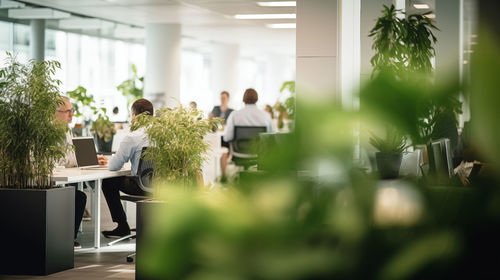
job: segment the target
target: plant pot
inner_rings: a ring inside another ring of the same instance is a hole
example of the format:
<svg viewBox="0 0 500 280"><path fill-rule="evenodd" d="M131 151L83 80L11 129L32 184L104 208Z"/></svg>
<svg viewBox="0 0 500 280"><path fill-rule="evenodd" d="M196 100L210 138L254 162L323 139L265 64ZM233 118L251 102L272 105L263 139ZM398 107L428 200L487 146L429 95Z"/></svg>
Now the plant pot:
<svg viewBox="0 0 500 280"><path fill-rule="evenodd" d="M96 136L95 137L97 145L98 151L98 153L111 153L112 149L112 144L114 136L114 134L108 142L104 141L104 138L100 138Z"/></svg>
<svg viewBox="0 0 500 280"><path fill-rule="evenodd" d="M0 223L3 227L0 231L0 246L2 252L0 256L0 274L45 275L73 268L74 264L74 250L73 246L75 205L75 190L72 186L63 188L41 189L0 189Z"/></svg>
<svg viewBox="0 0 500 280"><path fill-rule="evenodd" d="M151 260L147 259L147 252L145 252L145 245L148 241L148 236L150 236L150 230L154 222L150 217L156 212L161 211L161 209L165 207L165 203L158 201L150 201L146 200L137 202L136 219L136 261L135 259L136 267L136 280L142 280L149 279L147 280L156 279L148 272L148 264Z"/></svg>
<svg viewBox="0 0 500 280"><path fill-rule="evenodd" d="M377 152L376 155L376 161L378 170L380 175L382 179L390 179L399 177L399 172L402 160L402 154L392 154Z"/></svg>

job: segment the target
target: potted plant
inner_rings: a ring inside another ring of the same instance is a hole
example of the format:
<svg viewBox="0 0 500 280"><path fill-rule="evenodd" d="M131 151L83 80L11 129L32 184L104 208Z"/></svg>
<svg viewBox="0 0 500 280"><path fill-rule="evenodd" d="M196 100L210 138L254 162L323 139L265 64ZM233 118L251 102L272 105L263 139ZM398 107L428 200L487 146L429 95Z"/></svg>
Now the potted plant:
<svg viewBox="0 0 500 280"><path fill-rule="evenodd" d="M26 64L20 63L8 52L5 68L0 69L0 163L0 223L2 227L0 234L2 253L0 259L0 274L34 274L45 275L74 267L73 258L74 210L75 192L74 188L54 188L50 179L51 174L57 161L65 155L66 147L62 145L68 125L57 121L55 113L62 102L58 86L61 82L53 77L60 64L55 61L44 61L40 62L30 61Z"/></svg>
<svg viewBox="0 0 500 280"><path fill-rule="evenodd" d="M150 145L143 156L154 164L153 177L154 197L159 197L165 182L169 185L178 185L187 189L196 186L195 182L202 186L201 167L206 158L209 145L204 140L204 136L212 132L212 128L217 126L221 118L205 119L203 112L199 110L183 106L179 104L179 106L172 109L164 108L157 111L154 117L144 114L138 116L132 121L131 130L143 128L148 136ZM153 223L148 222L148 213L162 207L163 203L147 201L138 203L137 208L138 221L137 226L137 236L136 279L142 279L142 269L145 258L141 258L143 251L142 233L151 227Z"/></svg>
<svg viewBox="0 0 500 280"><path fill-rule="evenodd" d="M93 133L97 143L99 153L107 153L111 152L112 147L112 143L114 134L116 134L116 130L113 122L110 121L108 116L105 115L106 110L104 108L100 108L101 112L99 113L97 118L92 124L91 130Z"/></svg>
<svg viewBox="0 0 500 280"><path fill-rule="evenodd" d="M385 139L382 138L372 133L369 140L370 144L374 147L380 152L375 153L377 166L379 172L382 179L389 179L398 177L402 159L402 154L406 147L406 138L395 129L389 127L386 131L386 135Z"/></svg>
<svg viewBox="0 0 500 280"><path fill-rule="evenodd" d="M278 126L277 124L278 129L283 129L286 122L288 126L288 130L293 130L293 121L295 117L295 81L285 81L280 89L280 93L284 94L285 92L289 92L289 96L282 102L278 101L274 106L274 109L279 112L278 117Z"/></svg>
<svg viewBox="0 0 500 280"><path fill-rule="evenodd" d="M145 131L149 138L150 145L146 152L145 157L149 160L154 163L154 178L165 180L169 182L189 185L193 183L205 159L209 146L203 139L205 135L211 132L213 127L216 126L219 119L208 119L203 117L202 111L184 106L180 105L172 109L168 108L164 108L157 111L155 117L144 115L137 116L132 124L131 129L135 130L141 127L145 127Z"/></svg>
<svg viewBox="0 0 500 280"><path fill-rule="evenodd" d="M377 19L376 25L370 32L369 37L374 37L372 48L376 52L370 61L373 67L372 77L381 72L390 72L401 80L415 79L415 74L427 82L430 82L433 72L431 60L435 55L434 43L438 42L432 31L438 29L427 15L431 12L420 14L412 14L402 18L397 15L400 11L395 9L394 4L389 7L384 5L383 15Z"/></svg>

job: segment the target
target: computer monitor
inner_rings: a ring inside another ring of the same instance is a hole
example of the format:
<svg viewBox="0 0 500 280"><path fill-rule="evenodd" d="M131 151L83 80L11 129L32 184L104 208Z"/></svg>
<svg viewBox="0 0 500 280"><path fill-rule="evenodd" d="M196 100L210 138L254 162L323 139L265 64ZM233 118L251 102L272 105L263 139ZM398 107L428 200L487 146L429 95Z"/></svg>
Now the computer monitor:
<svg viewBox="0 0 500 280"><path fill-rule="evenodd" d="M430 168L436 172L436 174L446 175L451 178L453 175L452 150L451 152L450 140L446 138L441 139L437 140L431 142L431 151L429 154Z"/></svg>
<svg viewBox="0 0 500 280"><path fill-rule="evenodd" d="M97 166L99 165L94 140L92 137L79 137L77 138L73 138L72 140L75 147L75 153L77 161L78 167Z"/></svg>

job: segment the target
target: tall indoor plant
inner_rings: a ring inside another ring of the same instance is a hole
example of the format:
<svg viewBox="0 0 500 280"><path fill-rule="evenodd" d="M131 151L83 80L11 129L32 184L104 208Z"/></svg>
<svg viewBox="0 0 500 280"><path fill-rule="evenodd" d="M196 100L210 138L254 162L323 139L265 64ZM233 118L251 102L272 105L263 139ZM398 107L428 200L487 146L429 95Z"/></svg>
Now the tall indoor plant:
<svg viewBox="0 0 500 280"><path fill-rule="evenodd" d="M56 121L55 112L62 102L59 89L60 81L55 79L54 75L60 64L55 61L30 62L21 65L11 54L7 54L6 67L0 70L0 164L0 215L2 250L0 274L48 274L73 267L74 188L53 188L50 176L57 161L65 155L66 148L64 143L67 124Z"/></svg>
<svg viewBox="0 0 500 280"><path fill-rule="evenodd" d="M427 17L427 13L406 15L402 18L398 16L399 11L393 5L389 7L384 5L383 15L377 21L369 36L374 38L372 49L376 50L371 60L373 68L372 77L382 74L393 78L395 83L408 84L414 84L416 88L424 89L414 100L417 111L417 124L418 134L412 135L413 144L427 144L435 136L434 128L437 122L451 116L456 119L456 115L461 114L461 104L457 97L458 89L452 89L457 93L443 95L437 94L431 90L434 83L434 71L431 60L435 55L434 45L438 41L433 31L438 30L431 18Z"/></svg>

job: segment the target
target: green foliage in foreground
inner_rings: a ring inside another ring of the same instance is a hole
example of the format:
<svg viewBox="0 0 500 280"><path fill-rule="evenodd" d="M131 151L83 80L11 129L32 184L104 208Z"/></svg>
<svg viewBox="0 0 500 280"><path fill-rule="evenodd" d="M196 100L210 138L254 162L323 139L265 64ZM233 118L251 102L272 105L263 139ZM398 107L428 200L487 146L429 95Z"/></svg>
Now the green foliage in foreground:
<svg viewBox="0 0 500 280"><path fill-rule="evenodd" d="M17 188L23 189L28 188L46 188L50 187L49 177L57 161L65 155L65 148L62 144L65 138L65 133L67 129L67 124L56 121L55 112L62 102L59 89L60 81L53 78L60 65L57 61L47 61L39 62L31 61L26 64L19 63L9 52L5 68L0 69L0 183L0 187Z"/></svg>
<svg viewBox="0 0 500 280"><path fill-rule="evenodd" d="M431 95L438 100L446 100L456 92L449 87L433 87L427 90L389 78L377 77L363 90L374 102L363 103L361 112L347 112L327 104L308 105L301 101L295 134L273 150L268 150L276 166L264 174L246 174L246 178L224 189L201 192L173 186L165 186L168 191L162 198L167 203L157 203L158 208L145 238L148 242L136 261L139 269L145 269L153 279L402 279L497 279L499 274L500 194L499 182L500 158L498 119L498 80L494 74L500 72L500 60L493 56L500 44L500 40L484 39L476 53L489 56L476 58L473 89L473 122L479 148L496 174L486 180L478 181L471 186L436 186L426 179L418 180L382 181L360 171L352 162L353 147L357 127L382 127L390 123L414 138L419 137L418 119L421 94Z"/></svg>
<svg viewBox="0 0 500 280"><path fill-rule="evenodd" d="M179 104L179 106L172 109L165 108L157 111L154 117L147 114L142 114L136 117L130 129L134 130L143 127L149 138L150 145L146 152L145 157L154 163L154 177L163 179L172 182L188 182L192 181L201 169L202 164L205 160L209 146L203 139L208 133L212 132L212 128L216 126L220 119L207 119L203 117L203 112L199 110L183 106Z"/></svg>

